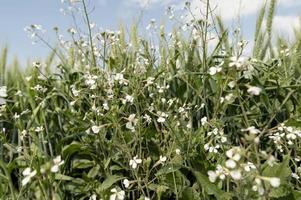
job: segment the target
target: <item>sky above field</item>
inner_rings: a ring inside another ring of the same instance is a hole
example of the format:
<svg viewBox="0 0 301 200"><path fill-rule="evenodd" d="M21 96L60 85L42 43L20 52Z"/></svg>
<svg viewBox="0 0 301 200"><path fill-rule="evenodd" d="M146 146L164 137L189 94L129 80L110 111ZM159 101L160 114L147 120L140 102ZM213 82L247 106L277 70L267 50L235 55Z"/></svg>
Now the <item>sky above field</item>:
<svg viewBox="0 0 301 200"><path fill-rule="evenodd" d="M44 38L54 44L52 27L60 27L60 29L65 30L73 26L71 17L65 15L59 10L64 7L60 0L0 0L0 47L7 44L9 48L10 57L17 56L23 63L27 58L36 59L45 57L49 51L47 47L40 43L32 45L32 42L24 31L24 27L33 24L41 24L46 31ZM150 20L154 18L158 23L162 22L165 24L173 24L166 15L165 12L167 6L173 5L176 11L176 17L181 15L185 0L90 0L90 7L95 7L91 17L93 22L105 29L117 30L118 26L122 23L128 25L137 20L142 12L142 19L140 24L140 29L142 33L147 34L145 28ZM215 12L222 15L225 21L230 28L236 28L238 23L242 26L242 31L246 39L251 41L255 25L257 14L264 0L209 0L215 8ZM274 27L278 33L284 35L289 38L292 38L294 26L300 29L299 18L301 14L301 0L278 0L278 6L274 23ZM195 14L199 16L199 9L202 5L199 0L190 0L192 9ZM238 22L237 18L240 13L240 17Z"/></svg>

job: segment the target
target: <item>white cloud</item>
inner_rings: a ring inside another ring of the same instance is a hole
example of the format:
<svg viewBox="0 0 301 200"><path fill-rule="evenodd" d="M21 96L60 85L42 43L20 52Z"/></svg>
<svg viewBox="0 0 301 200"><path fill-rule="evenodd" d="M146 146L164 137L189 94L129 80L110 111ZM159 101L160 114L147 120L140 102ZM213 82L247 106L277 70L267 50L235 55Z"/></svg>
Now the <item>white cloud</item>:
<svg viewBox="0 0 301 200"><path fill-rule="evenodd" d="M263 5L265 1L263 0L210 0L210 3L212 8L216 8L215 13L216 14L220 14L224 20L232 20L239 16L248 16L257 14L259 10ZM201 17L200 11L200 7L203 11L205 5L199 0L191 0L191 7L193 12L196 16ZM278 0L278 7L291 7L299 5L301 5L301 1L299 0ZM182 5L183 7L183 2Z"/></svg>
<svg viewBox="0 0 301 200"><path fill-rule="evenodd" d="M277 15L278 16L275 16L273 23L274 30L279 34L290 39L294 38L294 28L300 29L301 27L300 22L300 17L292 15L285 16L281 16Z"/></svg>
<svg viewBox="0 0 301 200"><path fill-rule="evenodd" d="M166 5L176 1L177 0L125 0L126 4L130 6L137 6L143 8L145 8L160 4L161 5Z"/></svg>

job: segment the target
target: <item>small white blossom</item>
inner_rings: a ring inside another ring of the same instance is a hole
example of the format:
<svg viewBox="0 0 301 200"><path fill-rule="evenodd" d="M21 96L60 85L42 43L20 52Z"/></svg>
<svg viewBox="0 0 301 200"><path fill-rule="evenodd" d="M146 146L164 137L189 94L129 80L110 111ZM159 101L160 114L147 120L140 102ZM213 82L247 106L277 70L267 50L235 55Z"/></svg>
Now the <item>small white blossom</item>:
<svg viewBox="0 0 301 200"><path fill-rule="evenodd" d="M165 161L166 163L167 157L165 156L160 155L159 162L163 164Z"/></svg>
<svg viewBox="0 0 301 200"><path fill-rule="evenodd" d="M234 169L237 165L235 161L231 159L229 159L225 162L225 166L230 169Z"/></svg>
<svg viewBox="0 0 301 200"><path fill-rule="evenodd" d="M257 129L253 126L251 126L245 129L241 129L241 131L246 132L244 131L251 133L249 134L254 134L255 135L261 132L260 131L260 130Z"/></svg>
<svg viewBox="0 0 301 200"><path fill-rule="evenodd" d="M270 183L272 187L276 188L280 186L280 179L276 177L273 177L269 179Z"/></svg>
<svg viewBox="0 0 301 200"><path fill-rule="evenodd" d="M242 177L241 171L239 170L234 170L230 172L230 176L235 180L240 180Z"/></svg>
<svg viewBox="0 0 301 200"><path fill-rule="evenodd" d="M130 160L129 165L134 169L136 169L139 163L140 165L142 163L142 159L138 159L138 156L135 156L134 158Z"/></svg>
<svg viewBox="0 0 301 200"><path fill-rule="evenodd" d="M125 198L125 192L122 190L118 191L116 188L112 188L114 189L111 189L111 193L112 193L110 196L110 200L124 200Z"/></svg>
<svg viewBox="0 0 301 200"><path fill-rule="evenodd" d="M0 97L4 98L7 97L7 87L5 86L1 86L0 89Z"/></svg>
<svg viewBox="0 0 301 200"><path fill-rule="evenodd" d="M235 147L231 149L226 152L227 157L236 161L239 161L241 157L240 153L240 149L239 147Z"/></svg>
<svg viewBox="0 0 301 200"><path fill-rule="evenodd" d="M209 70L209 74L212 76L219 72L221 72L222 68L217 66L218 67L210 67Z"/></svg>
<svg viewBox="0 0 301 200"><path fill-rule="evenodd" d="M124 179L123 182L124 187L127 188L128 188L130 183L128 179Z"/></svg>
<svg viewBox="0 0 301 200"><path fill-rule="evenodd" d="M94 134L95 132L95 134L99 133L101 127L99 126L93 125L95 126L91 126L93 127L91 128Z"/></svg>
<svg viewBox="0 0 301 200"><path fill-rule="evenodd" d="M25 169L22 173L22 174L24 177L22 180L22 186L24 186L28 183L30 182L31 178L32 178L36 175L37 171L35 170L31 171L31 167L30 169L29 167Z"/></svg>
<svg viewBox="0 0 301 200"><path fill-rule="evenodd" d="M126 124L126 128L132 131L133 133L135 130L135 126L138 120L134 117L137 115L134 114L132 114L127 118L128 122Z"/></svg>
<svg viewBox="0 0 301 200"><path fill-rule="evenodd" d="M51 172L56 173L59 171L59 166L60 166L64 164L64 160L62 160L60 155L55 158L53 160L54 165L51 167Z"/></svg>
<svg viewBox="0 0 301 200"><path fill-rule="evenodd" d="M201 117L201 124L204 126L207 122L207 117L203 117L202 119Z"/></svg>
<svg viewBox="0 0 301 200"><path fill-rule="evenodd" d="M258 87L254 86L250 86L247 91L249 94L257 96L262 92L262 89Z"/></svg>

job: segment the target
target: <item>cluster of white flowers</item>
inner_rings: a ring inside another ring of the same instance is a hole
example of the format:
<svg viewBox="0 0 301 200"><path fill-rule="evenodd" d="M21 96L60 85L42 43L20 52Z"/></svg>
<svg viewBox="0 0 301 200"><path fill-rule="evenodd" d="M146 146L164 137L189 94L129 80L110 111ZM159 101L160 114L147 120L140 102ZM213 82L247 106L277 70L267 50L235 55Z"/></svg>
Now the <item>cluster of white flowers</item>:
<svg viewBox="0 0 301 200"><path fill-rule="evenodd" d="M206 151L207 151L211 153L218 153L218 151L221 147L223 144L227 142L227 138L224 134L224 131L221 129L215 128L211 131L210 131L206 134L209 140L209 142L204 145L205 152Z"/></svg>
<svg viewBox="0 0 301 200"><path fill-rule="evenodd" d="M165 119L168 118L168 114L167 114L163 112L159 111L157 112L158 116L157 122L162 123L163 123L167 120Z"/></svg>
<svg viewBox="0 0 301 200"><path fill-rule="evenodd" d="M301 130L293 128L294 127L288 126L287 126L283 123L279 125L276 131L271 131L269 137L272 140L276 147L278 151L283 152L285 148L294 148L294 144L301 138Z"/></svg>
<svg viewBox="0 0 301 200"><path fill-rule="evenodd" d="M227 177L231 177L234 181L241 180L243 177L243 172L247 173L253 170L256 170L256 166L251 162L243 163L241 161L241 149L238 147L234 147L232 148L226 152L227 159L225 162L225 166L219 165L218 164L215 171L208 171L209 181L214 182L218 179L223 180Z"/></svg>
<svg viewBox="0 0 301 200"><path fill-rule="evenodd" d="M96 89L97 85L97 82L96 81L98 77L96 75L86 74L85 77L85 83L91 90Z"/></svg>

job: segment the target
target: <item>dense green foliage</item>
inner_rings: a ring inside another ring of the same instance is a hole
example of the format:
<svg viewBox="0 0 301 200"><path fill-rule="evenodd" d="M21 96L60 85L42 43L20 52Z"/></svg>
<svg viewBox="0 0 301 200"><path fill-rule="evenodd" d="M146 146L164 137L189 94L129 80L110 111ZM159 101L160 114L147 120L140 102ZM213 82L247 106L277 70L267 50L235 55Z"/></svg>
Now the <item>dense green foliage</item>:
<svg viewBox="0 0 301 200"><path fill-rule="evenodd" d="M230 31L223 27L222 19L216 17L217 28L208 23L212 15L209 5L203 20L191 21L191 32L182 33L176 29L171 35L166 34L162 24L157 34L159 47L155 49L153 41L139 37L136 25L127 37L123 27L117 32L94 33L89 24L87 37L80 36L77 30L69 30L72 39L68 41L59 40L59 45L44 63L35 62L33 66L24 71L6 65L7 49L3 50L1 58L0 121L0 199L49 199L53 200L68 199L142 199L301 199L301 187L299 177L301 173L301 117L301 33L296 31L296 42L290 43L280 37L275 44L272 39L272 20L276 2L272 1L260 11L257 23L252 57L242 56L247 42L242 40L239 31L235 31L233 38L229 36ZM40 41L39 27L34 25L28 28ZM79 6L88 23L87 7L84 2ZM210 46L211 31L215 31L217 42ZM268 24L265 29L262 24L265 18Z"/></svg>

